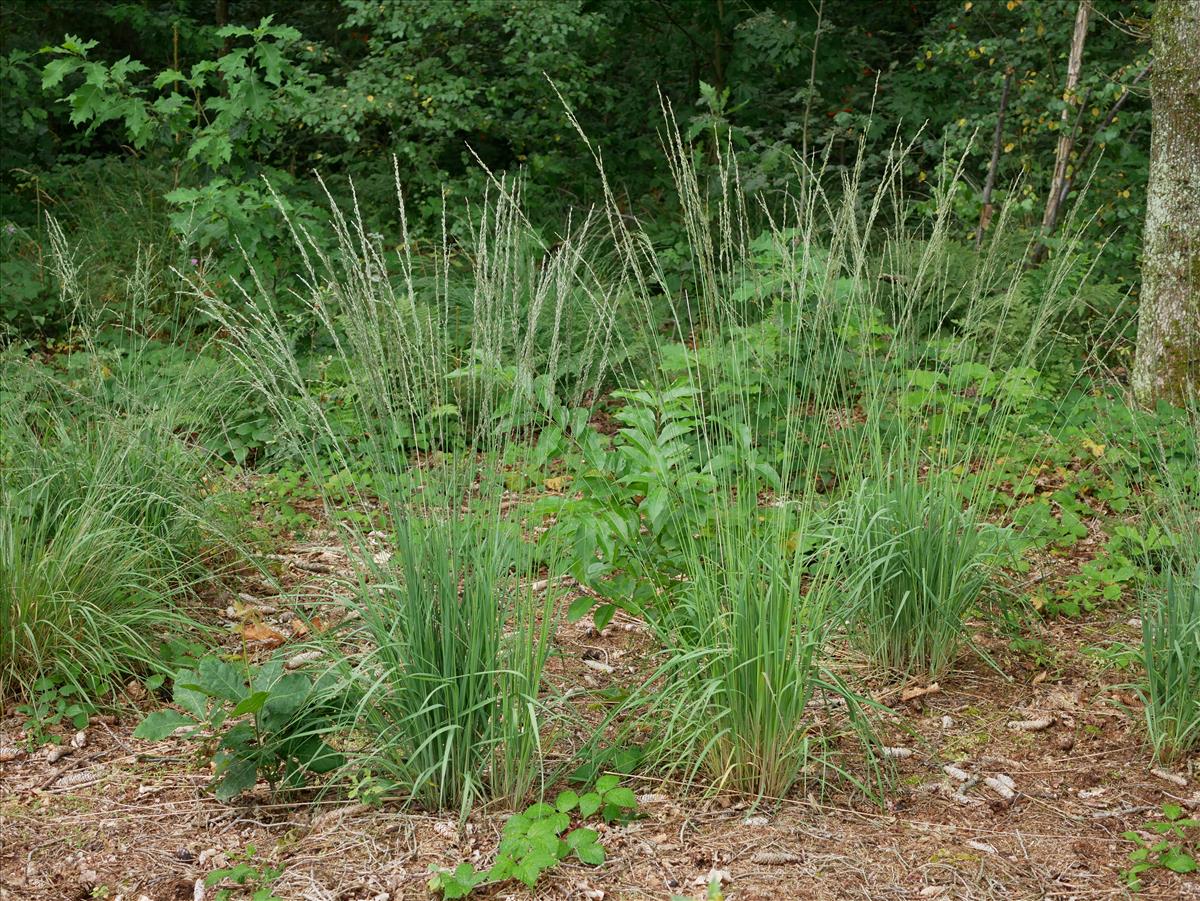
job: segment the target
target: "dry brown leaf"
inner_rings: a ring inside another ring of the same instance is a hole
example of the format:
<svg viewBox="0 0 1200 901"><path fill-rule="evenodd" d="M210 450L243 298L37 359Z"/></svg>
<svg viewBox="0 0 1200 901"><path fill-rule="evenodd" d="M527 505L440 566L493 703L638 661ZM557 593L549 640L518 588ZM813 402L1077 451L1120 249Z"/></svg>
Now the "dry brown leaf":
<svg viewBox="0 0 1200 901"><path fill-rule="evenodd" d="M268 648L280 647L287 640L279 631L264 623L250 622L243 627L243 638L249 643L256 643Z"/></svg>
<svg viewBox="0 0 1200 901"><path fill-rule="evenodd" d="M298 618L294 618L291 623L291 627L296 637L304 637L309 634L310 628L317 633L323 633L328 628L328 624L319 616L314 616L310 621L306 622Z"/></svg>

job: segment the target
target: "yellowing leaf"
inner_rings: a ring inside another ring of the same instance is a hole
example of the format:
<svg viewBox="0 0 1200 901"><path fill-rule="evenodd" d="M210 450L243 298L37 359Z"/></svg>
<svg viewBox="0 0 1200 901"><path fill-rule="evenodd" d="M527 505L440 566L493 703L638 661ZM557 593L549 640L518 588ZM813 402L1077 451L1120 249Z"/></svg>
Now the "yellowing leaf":
<svg viewBox="0 0 1200 901"><path fill-rule="evenodd" d="M566 485L569 479L565 476L556 476L545 479L544 484L546 489L550 491L561 491Z"/></svg>
<svg viewBox="0 0 1200 901"><path fill-rule="evenodd" d="M1081 443L1082 447L1091 453L1097 459L1103 457L1105 450L1105 445L1099 444L1085 438Z"/></svg>
<svg viewBox="0 0 1200 901"><path fill-rule="evenodd" d="M261 614L260 609L254 605L246 603L239 599L235 599L233 606L234 617L240 620L249 619L257 619Z"/></svg>

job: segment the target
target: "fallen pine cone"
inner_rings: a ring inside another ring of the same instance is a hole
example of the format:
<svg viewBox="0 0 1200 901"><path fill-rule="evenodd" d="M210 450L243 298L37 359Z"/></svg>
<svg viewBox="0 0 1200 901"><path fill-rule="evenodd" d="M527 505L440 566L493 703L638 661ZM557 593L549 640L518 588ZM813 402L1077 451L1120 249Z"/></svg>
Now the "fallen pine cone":
<svg viewBox="0 0 1200 901"><path fill-rule="evenodd" d="M1007 722L1007 728L1011 730L1032 732L1043 731L1051 727L1055 722L1055 717L1042 717L1037 719L1027 720L1016 720Z"/></svg>

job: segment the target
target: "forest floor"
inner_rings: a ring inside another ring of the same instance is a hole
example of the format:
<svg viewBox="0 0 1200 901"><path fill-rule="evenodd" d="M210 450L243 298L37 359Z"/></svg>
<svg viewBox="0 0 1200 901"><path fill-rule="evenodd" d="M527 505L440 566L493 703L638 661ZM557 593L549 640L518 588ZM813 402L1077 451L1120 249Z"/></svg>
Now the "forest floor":
<svg viewBox="0 0 1200 901"><path fill-rule="evenodd" d="M532 892L512 882L479 893L486 898L659 899L702 898L715 880L730 901L765 899L899 898L1080 899L1127 895L1121 875L1133 846L1121 833L1139 828L1169 802L1200 810L1200 761L1170 771L1156 770L1142 741L1134 700L1119 684L1128 672L1103 663L1092 649L1138 640L1131 607L1114 604L1081 618L1049 620L1016 651L1002 629L973 622L972 633L995 665L966 652L952 676L935 685L880 686L874 697L893 711L883 719L883 740L896 751L896 772L883 808L859 795L803 793L757 810L724 797L709 798L660 781L631 777L641 816L625 825L600 828L609 859L599 868L565 864L549 872ZM207 792L208 767L182 739L149 742L132 738L140 713L121 716L92 718L83 746L51 763L46 747L0 765L0 899L113 899L165 901L215 899L218 887L203 889L206 873L235 864L248 846L257 849L252 866L282 870L271 886L277 899L428 899L429 866L490 862L505 816L477 810L461 830L454 817L332 799L282 803L263 786L228 805ZM619 618L598 635L587 622L558 624L550 677L559 687L633 685L652 667L653 643L635 622ZM295 543L278 555L288 597L267 598L253 582L213 604L230 621L231 645L239 645L247 617L290 643L302 627L288 604L311 604L330 591L330 580L347 562L328 546ZM1200 877L1158 869L1145 874L1144 898L1200 898ZM0 746L20 746L25 724L9 709L0 721Z"/></svg>

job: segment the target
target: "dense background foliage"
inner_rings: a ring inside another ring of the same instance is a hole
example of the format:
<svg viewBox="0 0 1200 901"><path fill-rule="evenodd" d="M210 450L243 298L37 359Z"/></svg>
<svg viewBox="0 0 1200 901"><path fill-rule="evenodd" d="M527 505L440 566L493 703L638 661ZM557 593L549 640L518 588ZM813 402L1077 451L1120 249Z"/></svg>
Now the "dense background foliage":
<svg viewBox="0 0 1200 901"><path fill-rule="evenodd" d="M672 110L701 164L725 141L740 150L741 186L746 192L789 187L795 175L786 149L800 151L810 163L849 168L864 137L868 177L876 177L892 139L918 142L904 173L909 194L919 198L962 162L955 234L968 244L978 223L1004 76L1013 75L993 200L1011 203L1029 229L1038 228L1049 189L1064 109L1082 167L1067 206L1086 227L1101 260L1079 320L1089 335L1126 333L1133 319L1127 308L1107 327L1128 291L1137 289L1137 247L1149 137L1149 104L1139 74L1146 64L1149 0L1102 0L1095 5L1079 86L1064 96L1066 57L1076 5L1072 0L919 0L864 4L797 0L564 0L555 3L322 0L298 4L253 0L103 2L11 0L0 36L0 76L3 80L0 321L10 337L61 337L71 320L46 262L46 214L60 220L72 245L84 249L92 296L105 298L140 245L156 246L159 266L198 270L216 288L245 272L244 252L263 277L287 284L297 266L272 192L300 225L322 219L325 202L313 172L341 199L353 188L374 226L399 242L392 159L405 192L412 238L439 235L445 203L453 229L469 228L458 210L496 174L522 172L528 212L549 243L564 211L596 202L600 185L591 153L566 116L568 107L600 153L626 213L641 218L666 248L682 240L660 149L664 106ZM173 311L176 300L164 286L160 306ZM1132 85L1116 115L1108 113Z"/></svg>

